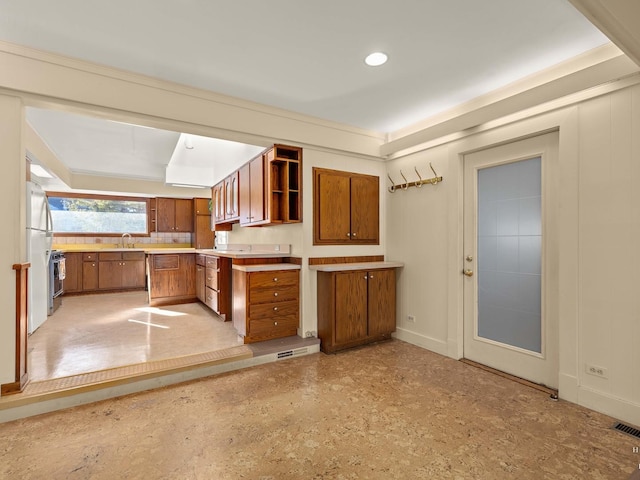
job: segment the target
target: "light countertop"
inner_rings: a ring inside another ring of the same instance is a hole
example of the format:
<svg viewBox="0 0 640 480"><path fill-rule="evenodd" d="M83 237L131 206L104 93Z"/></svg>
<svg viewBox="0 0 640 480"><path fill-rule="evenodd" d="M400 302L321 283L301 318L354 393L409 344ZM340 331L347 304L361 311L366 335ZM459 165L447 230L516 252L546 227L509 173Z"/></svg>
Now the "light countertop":
<svg viewBox="0 0 640 480"><path fill-rule="evenodd" d="M235 270L246 272L271 271L286 270L300 270L301 266L296 264L286 263L281 263L277 264L250 265L234 265L231 267Z"/></svg>
<svg viewBox="0 0 640 480"><path fill-rule="evenodd" d="M348 263L317 265L310 265L308 269L323 272L351 271L354 270L371 270L375 269L398 268L403 267L405 263L392 261L380 261L378 262L370 262Z"/></svg>

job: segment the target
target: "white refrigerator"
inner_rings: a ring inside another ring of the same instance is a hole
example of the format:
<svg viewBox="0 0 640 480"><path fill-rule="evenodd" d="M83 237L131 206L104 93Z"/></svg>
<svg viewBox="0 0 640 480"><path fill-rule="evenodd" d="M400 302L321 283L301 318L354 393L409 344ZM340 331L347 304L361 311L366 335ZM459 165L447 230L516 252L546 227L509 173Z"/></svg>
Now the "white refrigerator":
<svg viewBox="0 0 640 480"><path fill-rule="evenodd" d="M27 227L27 261L31 264L28 274L28 331L30 335L47 319L49 288L49 263L53 239L51 215L47 198L45 193L39 185L32 182L27 182L26 205Z"/></svg>

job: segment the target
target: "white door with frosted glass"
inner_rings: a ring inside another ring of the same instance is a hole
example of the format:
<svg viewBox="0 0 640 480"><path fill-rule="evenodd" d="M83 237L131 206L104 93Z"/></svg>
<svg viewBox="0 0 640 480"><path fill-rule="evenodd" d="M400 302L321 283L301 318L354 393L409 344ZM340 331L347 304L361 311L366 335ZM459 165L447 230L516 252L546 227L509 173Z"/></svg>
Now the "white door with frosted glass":
<svg viewBox="0 0 640 480"><path fill-rule="evenodd" d="M465 155L464 160L464 253L461 262L464 287L464 357L468 359L525 379L554 388L558 386L558 323L552 292L557 282L557 265L554 242L549 242L555 231L555 205L550 203L554 190L548 187L553 181L551 174L557 163L557 132Z"/></svg>

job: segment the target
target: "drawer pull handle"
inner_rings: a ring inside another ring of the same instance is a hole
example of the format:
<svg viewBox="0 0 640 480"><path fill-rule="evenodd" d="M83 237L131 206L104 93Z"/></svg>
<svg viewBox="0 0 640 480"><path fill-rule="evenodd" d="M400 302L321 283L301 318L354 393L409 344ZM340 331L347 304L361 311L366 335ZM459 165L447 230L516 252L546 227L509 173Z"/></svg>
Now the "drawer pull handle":
<svg viewBox="0 0 640 480"><path fill-rule="evenodd" d="M274 311L278 311L278 307L273 307L273 309Z"/></svg>
<svg viewBox="0 0 640 480"><path fill-rule="evenodd" d="M276 298L278 296L278 292L275 292L274 295Z"/></svg>

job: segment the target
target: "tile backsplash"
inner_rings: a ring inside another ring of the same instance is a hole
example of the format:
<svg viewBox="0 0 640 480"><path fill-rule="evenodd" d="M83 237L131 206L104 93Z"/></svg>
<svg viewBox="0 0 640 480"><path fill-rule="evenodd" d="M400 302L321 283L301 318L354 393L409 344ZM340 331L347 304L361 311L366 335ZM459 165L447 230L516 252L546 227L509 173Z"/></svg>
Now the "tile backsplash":
<svg viewBox="0 0 640 480"><path fill-rule="evenodd" d="M153 232L147 237L139 237L133 236L131 241L135 244L153 245L156 244L191 244L191 233L173 233ZM62 237L58 237L54 235L54 244L64 244L68 245L83 244L121 244L121 237L102 237L98 236L94 237L87 236L75 237L66 236Z"/></svg>

